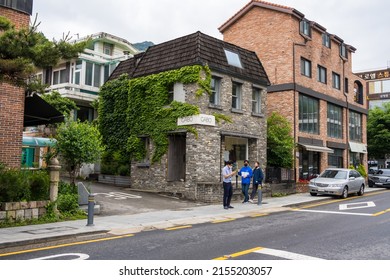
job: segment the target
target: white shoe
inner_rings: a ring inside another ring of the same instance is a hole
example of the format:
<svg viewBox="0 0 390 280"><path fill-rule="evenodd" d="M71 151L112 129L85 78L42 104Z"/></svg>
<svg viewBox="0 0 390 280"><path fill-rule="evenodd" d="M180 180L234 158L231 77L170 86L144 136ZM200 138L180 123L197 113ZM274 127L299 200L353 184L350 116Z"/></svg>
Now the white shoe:
<svg viewBox="0 0 390 280"><path fill-rule="evenodd" d="M251 203L253 203L255 202L251 199L249 199L250 204Z"/></svg>

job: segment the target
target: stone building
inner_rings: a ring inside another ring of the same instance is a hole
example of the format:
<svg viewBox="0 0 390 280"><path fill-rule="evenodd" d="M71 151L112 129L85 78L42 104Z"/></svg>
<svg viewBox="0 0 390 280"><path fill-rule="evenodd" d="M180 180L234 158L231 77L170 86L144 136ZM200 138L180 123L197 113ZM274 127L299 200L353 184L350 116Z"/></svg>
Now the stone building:
<svg viewBox="0 0 390 280"><path fill-rule="evenodd" d="M352 55L356 50L353 46L349 45L336 35L329 33L326 28L315 22L306 18L304 14L293 8L256 0L252 0L244 7L224 23L219 29L226 41L256 52L269 76L272 86L268 87L267 108L267 113L278 112L288 119L292 126L293 136L297 145L295 153L296 157L294 166L296 179L307 180L329 167L344 167L361 164L367 167L366 133L367 113L367 105L364 80L352 73Z"/></svg>
<svg viewBox="0 0 390 280"><path fill-rule="evenodd" d="M148 189L177 194L190 199L208 202L221 200L221 170L226 160L234 160L239 167L243 166L243 161L248 158L252 165L254 161L259 160L264 168L266 161L266 119L265 113L266 91L269 81L261 63L255 53L229 43L214 38L199 32L192 34L150 47L146 51L120 63L109 79L114 79L125 73L131 78L142 77L188 66L197 65L208 65L211 71L211 82L212 94L208 96L196 97L195 93L199 87L198 83L186 84L178 82L172 86L172 100L193 104L199 107L202 114L178 120L180 125L190 125L197 129L198 137L183 130L173 131L169 134L169 150L159 163L151 164L147 162L133 162L131 168L131 186L135 188ZM232 119L232 123L225 122L215 123L214 113L227 115ZM153 150L153 144L146 140L149 150Z"/></svg>

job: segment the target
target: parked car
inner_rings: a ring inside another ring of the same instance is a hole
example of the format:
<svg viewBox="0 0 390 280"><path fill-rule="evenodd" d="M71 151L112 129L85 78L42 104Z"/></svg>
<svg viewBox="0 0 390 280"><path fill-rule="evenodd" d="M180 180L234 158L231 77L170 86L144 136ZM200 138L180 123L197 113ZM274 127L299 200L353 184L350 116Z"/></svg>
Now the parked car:
<svg viewBox="0 0 390 280"><path fill-rule="evenodd" d="M373 174L369 174L368 179L368 183L369 187L383 187L390 188L390 169L379 169Z"/></svg>
<svg viewBox="0 0 390 280"><path fill-rule="evenodd" d="M329 168L324 171L316 178L310 180L309 185L309 190L311 195L314 196L318 194L325 194L339 196L342 198L347 198L350 193L356 193L360 196L364 194L365 184L365 180L357 170L342 168Z"/></svg>

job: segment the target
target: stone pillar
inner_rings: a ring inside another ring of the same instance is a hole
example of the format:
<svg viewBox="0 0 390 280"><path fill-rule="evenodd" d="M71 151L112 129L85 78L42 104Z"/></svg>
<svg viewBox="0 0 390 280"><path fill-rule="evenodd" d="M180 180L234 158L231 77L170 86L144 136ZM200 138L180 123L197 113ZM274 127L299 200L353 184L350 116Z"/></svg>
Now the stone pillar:
<svg viewBox="0 0 390 280"><path fill-rule="evenodd" d="M58 189L60 177L60 171L61 167L57 158L52 158L49 163L48 170L49 168L50 178L50 200L51 202L55 202L57 200L58 194ZM57 209L56 204L55 206L55 212Z"/></svg>

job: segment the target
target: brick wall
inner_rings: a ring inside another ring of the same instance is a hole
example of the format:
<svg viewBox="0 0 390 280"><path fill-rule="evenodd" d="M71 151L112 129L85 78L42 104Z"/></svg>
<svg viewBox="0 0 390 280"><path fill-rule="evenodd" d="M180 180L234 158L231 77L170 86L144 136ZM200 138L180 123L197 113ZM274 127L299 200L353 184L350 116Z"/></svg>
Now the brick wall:
<svg viewBox="0 0 390 280"><path fill-rule="evenodd" d="M10 167L19 168L21 163L22 143L24 108L24 90L4 83L0 83L0 162L4 163ZM28 27L30 19L29 15L4 7L0 7L0 15L8 18L15 24L16 28Z"/></svg>
<svg viewBox="0 0 390 280"><path fill-rule="evenodd" d="M335 99L346 104L346 102L363 110L367 108L367 103L365 99L363 104L359 104L354 101L354 82L358 81L365 87L364 81L352 73L352 53L348 51L348 60L341 59L339 53L339 43L332 39L331 49L322 45L322 33L313 27L311 40L306 41L299 32L299 19L295 16L272 9L253 7L226 28L223 31L224 40L256 52L266 70L272 85L293 85L287 90L270 92L267 97L267 116L274 112L278 112L288 119L295 126L296 136L295 141L298 142L298 137L303 137L322 140L325 146L327 141L338 143L348 144L349 116L346 105L343 109L343 139L331 138L327 136L327 102L319 97L319 117L320 129L319 134L312 134L299 132L298 121L299 105L298 90L294 98L294 84L305 88L312 92L316 92ZM300 68L301 57L310 60L312 64L312 78L301 75ZM327 84L323 84L317 81L317 65L327 68ZM341 90L332 88L332 72L339 74L340 78ZM362 143L367 143L366 132L367 116L363 114L362 122L363 136ZM328 166L326 153L321 153L321 170ZM344 78L348 78L348 93L344 94ZM348 150L344 150L344 166L347 167ZM367 155L363 161L366 165Z"/></svg>

